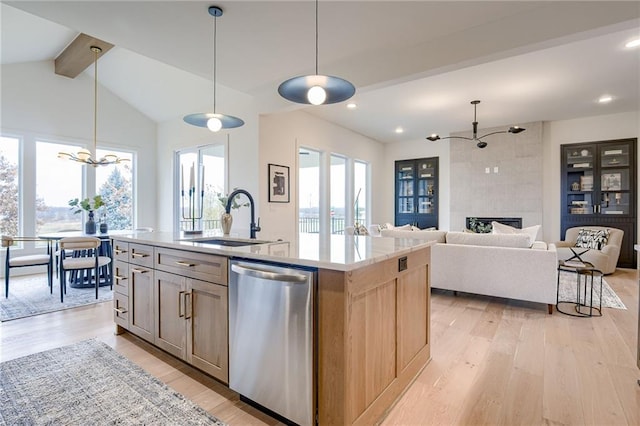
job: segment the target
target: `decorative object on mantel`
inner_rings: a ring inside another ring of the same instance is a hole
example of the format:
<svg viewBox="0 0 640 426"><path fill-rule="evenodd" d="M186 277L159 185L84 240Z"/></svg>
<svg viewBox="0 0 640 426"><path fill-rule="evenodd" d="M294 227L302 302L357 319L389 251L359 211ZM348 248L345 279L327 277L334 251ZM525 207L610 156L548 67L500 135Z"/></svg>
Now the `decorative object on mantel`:
<svg viewBox="0 0 640 426"><path fill-rule="evenodd" d="M298 76L287 80L280 84L278 88L278 93L284 98L295 103L316 105L337 103L351 98L355 93L355 88L352 83L344 79L338 77L318 74L318 0L316 0L315 5L315 75Z"/></svg>
<svg viewBox="0 0 640 426"><path fill-rule="evenodd" d="M183 166L181 166L181 214L183 219L191 221L191 230L184 230L184 234L202 234L202 229L196 229L196 220L200 220L203 216L204 194L204 166L201 164L201 171L200 175L201 179L200 186L200 196L198 201L195 179L195 163L193 163L190 169L190 174L188 192L188 204L185 206L184 173Z"/></svg>
<svg viewBox="0 0 640 426"><path fill-rule="evenodd" d="M511 133L516 134L527 130L518 126L511 126L508 130L492 132L479 137L477 136L477 132L478 124L476 116L477 105L482 101L478 100L475 100L470 102L474 107L474 121L472 122L473 130L473 137L471 138L460 136L455 136L441 137L437 134L433 134L427 137L428 140L433 141L452 138L463 139L477 142L477 148L484 148L487 146L487 142L481 140L488 136L501 133Z"/></svg>
<svg viewBox="0 0 640 426"><path fill-rule="evenodd" d="M97 118L98 78L98 57L102 50L100 47L94 46L89 47L93 53L94 51L94 121L93 144L93 152L83 148L73 155L73 153L59 152L57 156L62 159L66 159L95 167L122 163L130 160L126 158L120 158L114 154L108 154L101 158L97 159Z"/></svg>
<svg viewBox="0 0 640 426"><path fill-rule="evenodd" d="M100 195L95 195L92 199L88 198L81 200L77 198L70 200L68 203L71 208L75 209L74 214L78 214L85 210L88 214L87 220L85 224L85 234L96 234L96 224L94 216L94 212L101 207L105 205ZM105 233L107 230L103 231L101 226L101 232ZM103 218L107 219L103 214Z"/></svg>
<svg viewBox="0 0 640 426"><path fill-rule="evenodd" d="M213 81L213 113L195 113L184 116L183 120L189 124L200 127L206 127L213 132L217 132L222 129L227 129L240 127L244 125L244 121L238 117L222 114L216 112L216 60L217 56L216 51L217 31L217 18L223 15L222 9L217 6L209 6L208 13L214 17L213 22L213 67L212 71Z"/></svg>

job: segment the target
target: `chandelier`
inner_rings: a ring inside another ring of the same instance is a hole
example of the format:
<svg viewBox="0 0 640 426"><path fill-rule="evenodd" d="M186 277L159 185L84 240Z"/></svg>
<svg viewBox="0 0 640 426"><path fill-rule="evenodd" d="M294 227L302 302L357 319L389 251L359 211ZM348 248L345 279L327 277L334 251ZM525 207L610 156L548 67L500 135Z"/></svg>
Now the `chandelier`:
<svg viewBox="0 0 640 426"><path fill-rule="evenodd" d="M98 159L97 156L97 108L98 68L97 63L99 54L102 52L102 48L95 46L91 46L90 49L94 54L94 121L93 144L93 153L85 148L81 149L76 153L59 152L57 156L60 158L85 164L90 165L95 167L122 163L131 160L124 158L120 158L114 154L108 154ZM95 159L91 156L95 154Z"/></svg>
<svg viewBox="0 0 640 426"><path fill-rule="evenodd" d="M473 137L471 138L460 136L455 136L441 137L437 134L433 134L425 138L431 141L452 138L463 139L477 142L477 148L484 148L487 146L487 142L483 141L482 139L488 136L501 133L509 133L516 134L524 131L527 129L517 126L511 126L508 130L492 132L479 137L477 135L477 130L478 124L476 116L476 111L477 105L482 101L478 100L471 101L471 103L474 107L474 121L472 122L473 130Z"/></svg>

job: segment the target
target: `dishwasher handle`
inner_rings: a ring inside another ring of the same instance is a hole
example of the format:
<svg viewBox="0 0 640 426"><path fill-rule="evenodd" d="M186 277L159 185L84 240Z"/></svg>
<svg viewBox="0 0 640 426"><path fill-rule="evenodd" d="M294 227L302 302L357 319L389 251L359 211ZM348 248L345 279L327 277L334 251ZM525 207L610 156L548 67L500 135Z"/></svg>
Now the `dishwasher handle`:
<svg viewBox="0 0 640 426"><path fill-rule="evenodd" d="M308 277L301 274L289 274L279 273L261 269L247 267L236 264L231 264L231 270L239 274L267 280L284 282L299 283L303 283L307 282Z"/></svg>

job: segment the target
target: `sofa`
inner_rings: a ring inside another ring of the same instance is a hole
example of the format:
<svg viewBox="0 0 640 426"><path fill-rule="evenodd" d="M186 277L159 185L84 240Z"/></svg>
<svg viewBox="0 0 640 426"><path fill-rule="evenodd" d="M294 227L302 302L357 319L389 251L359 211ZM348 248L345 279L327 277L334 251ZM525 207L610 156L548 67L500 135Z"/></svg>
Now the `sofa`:
<svg viewBox="0 0 640 426"><path fill-rule="evenodd" d="M555 245L539 241L532 241L531 235L525 233L503 234L479 234L466 232L424 231L393 228L381 230L381 237L406 238L434 241L431 258L431 287L441 289L547 304L550 315L556 302L557 290L557 254Z"/></svg>
<svg viewBox="0 0 640 426"><path fill-rule="evenodd" d="M556 244L558 255L558 260L567 260L575 257L575 253L580 254L580 260L588 262L592 264L605 275L615 272L620 253L621 248L624 235L624 231L615 228L598 226L583 226L579 227L568 228L565 232L565 240L554 243Z"/></svg>

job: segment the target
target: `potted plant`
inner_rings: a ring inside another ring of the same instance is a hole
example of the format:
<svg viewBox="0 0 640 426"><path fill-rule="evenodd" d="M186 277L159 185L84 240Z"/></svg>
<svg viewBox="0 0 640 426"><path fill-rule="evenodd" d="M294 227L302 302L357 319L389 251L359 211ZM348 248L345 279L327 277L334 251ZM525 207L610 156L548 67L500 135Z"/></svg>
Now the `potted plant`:
<svg viewBox="0 0 640 426"><path fill-rule="evenodd" d="M73 199L68 202L69 206L74 210L74 214L80 213L85 210L88 214L88 219L85 225L85 234L96 234L96 223L94 217L94 211L105 205L100 195L97 195L92 198L87 198L80 200L77 198Z"/></svg>

